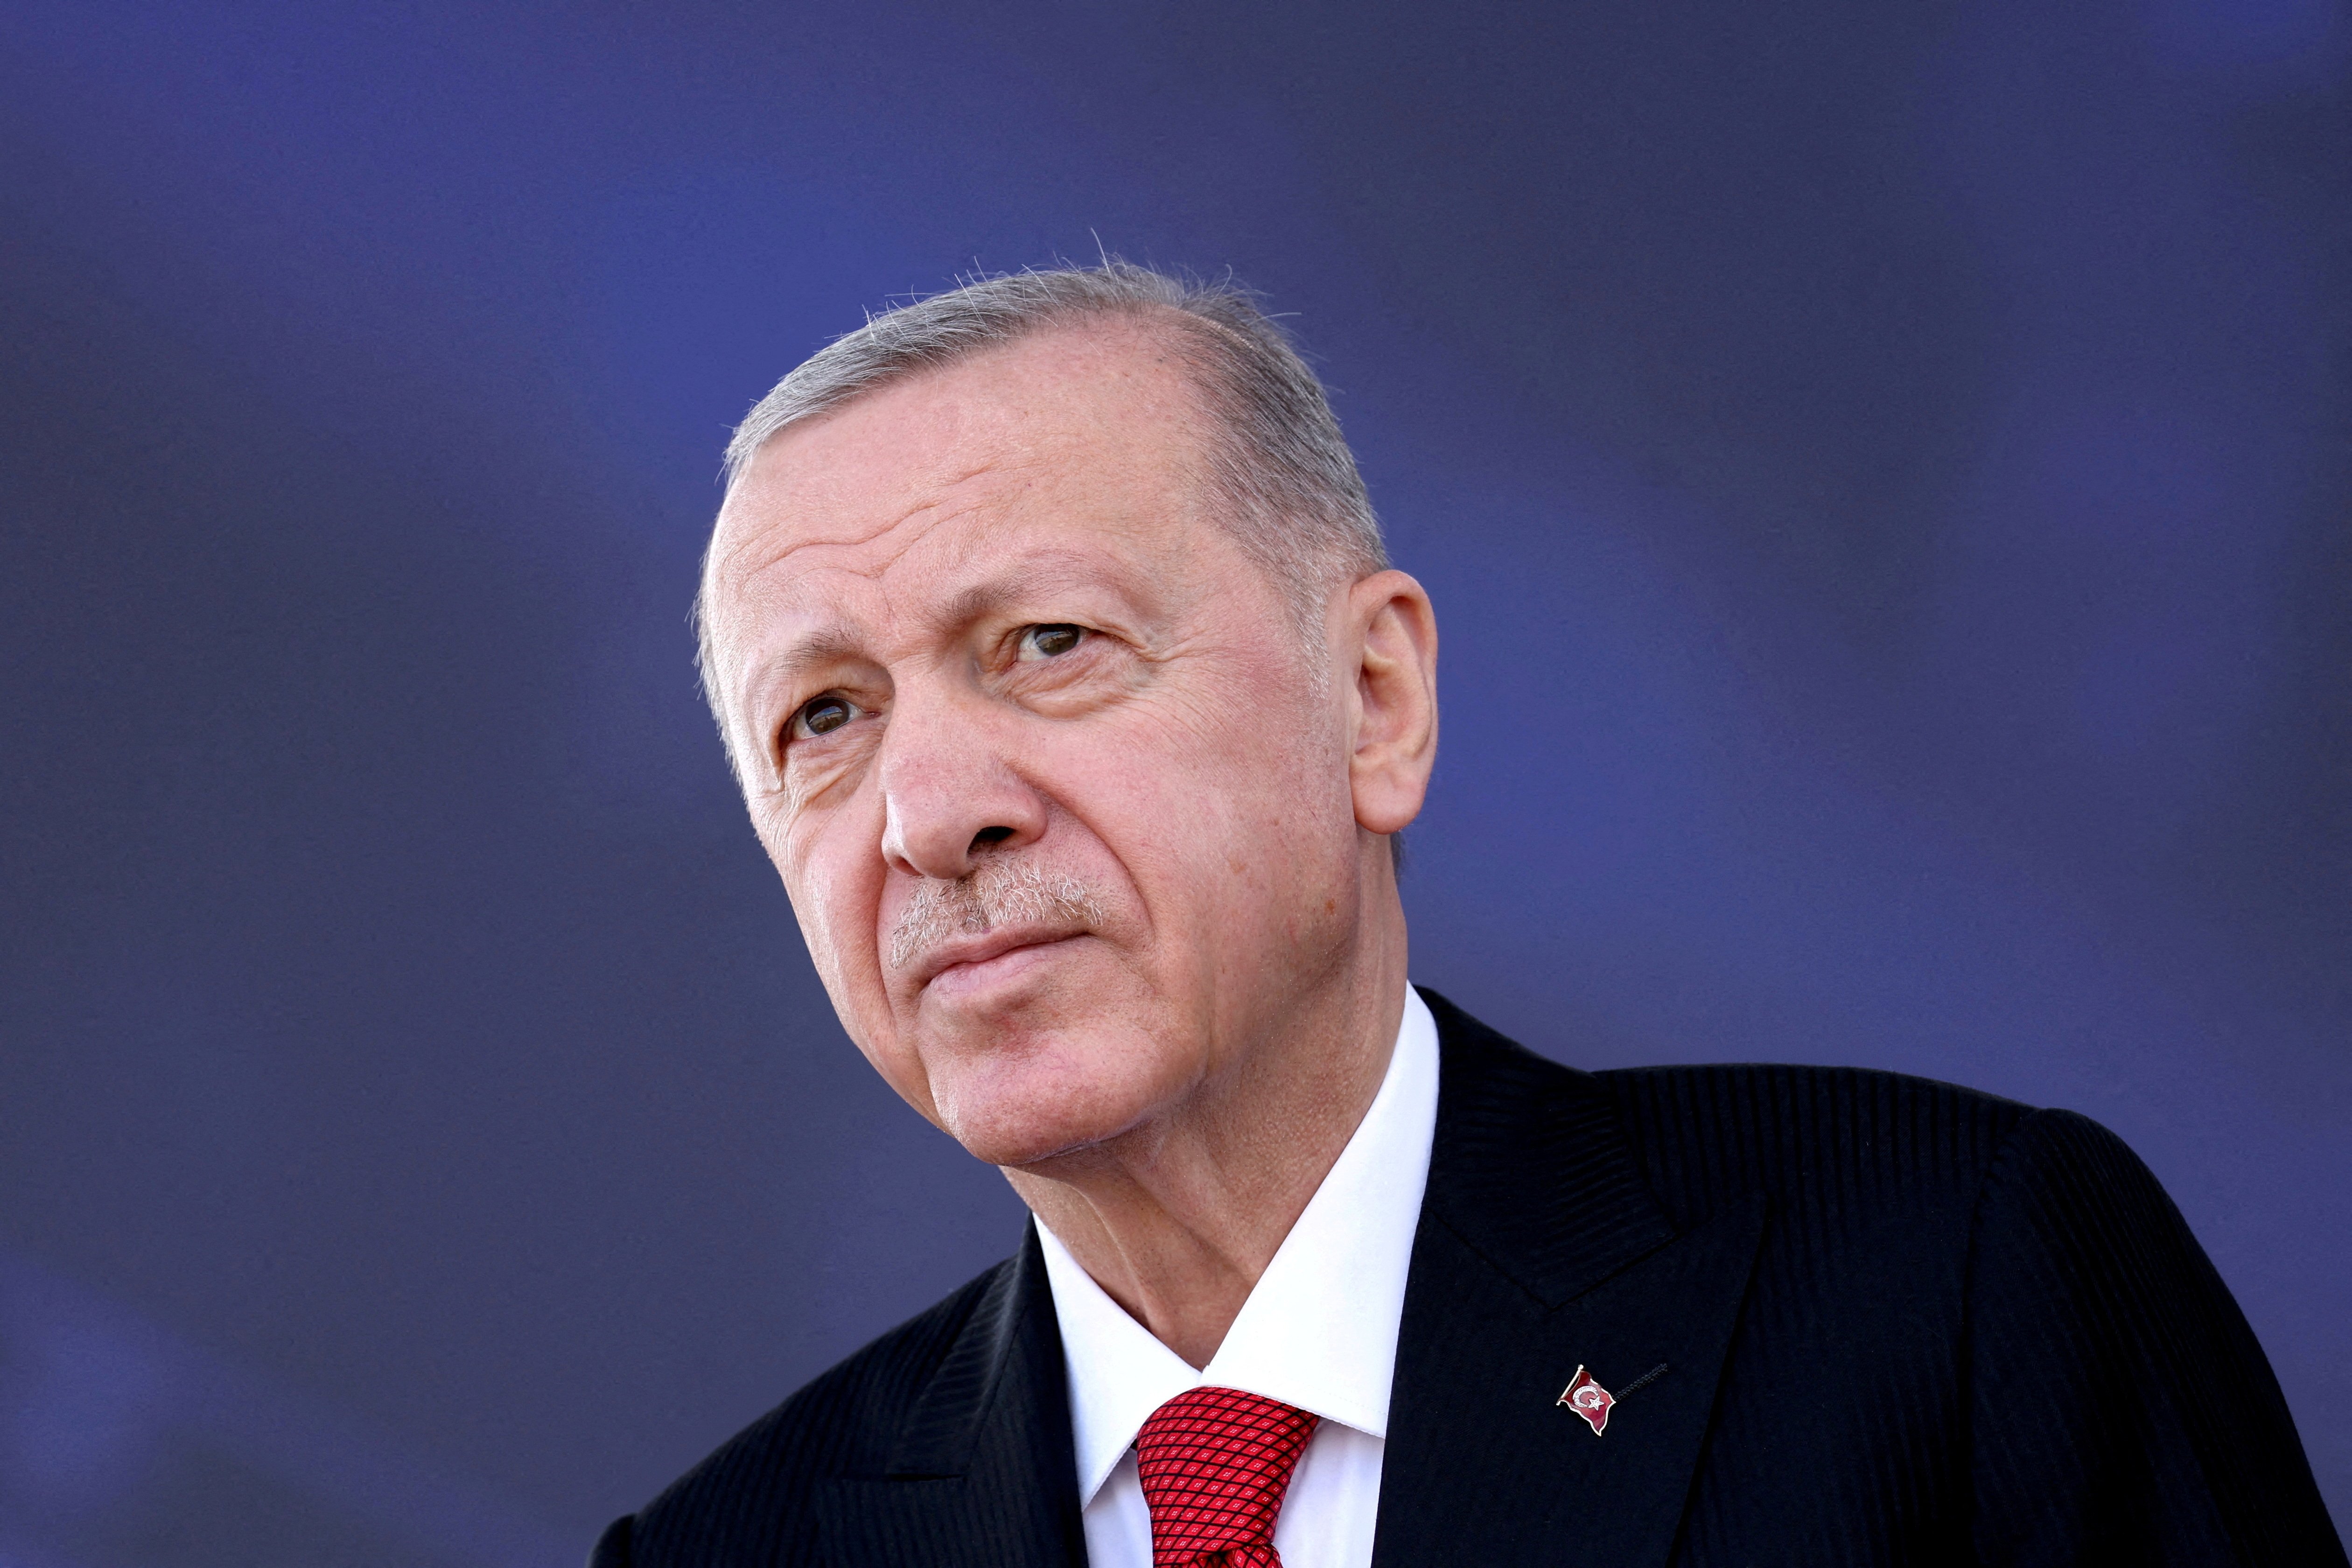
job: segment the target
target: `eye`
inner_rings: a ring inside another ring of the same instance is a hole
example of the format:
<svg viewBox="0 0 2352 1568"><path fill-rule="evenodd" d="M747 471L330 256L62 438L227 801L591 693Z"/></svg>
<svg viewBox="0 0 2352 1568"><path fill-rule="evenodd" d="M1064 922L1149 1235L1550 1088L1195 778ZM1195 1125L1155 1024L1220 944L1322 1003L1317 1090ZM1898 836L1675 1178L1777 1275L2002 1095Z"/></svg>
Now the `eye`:
<svg viewBox="0 0 2352 1568"><path fill-rule="evenodd" d="M855 704L839 696L828 695L812 700L796 711L791 723L789 739L814 739L838 730L858 715L859 710Z"/></svg>
<svg viewBox="0 0 2352 1568"><path fill-rule="evenodd" d="M1029 626L1023 632L1019 646L1019 658L1025 661L1055 658L1075 649L1087 635L1083 627L1068 624L1045 624Z"/></svg>

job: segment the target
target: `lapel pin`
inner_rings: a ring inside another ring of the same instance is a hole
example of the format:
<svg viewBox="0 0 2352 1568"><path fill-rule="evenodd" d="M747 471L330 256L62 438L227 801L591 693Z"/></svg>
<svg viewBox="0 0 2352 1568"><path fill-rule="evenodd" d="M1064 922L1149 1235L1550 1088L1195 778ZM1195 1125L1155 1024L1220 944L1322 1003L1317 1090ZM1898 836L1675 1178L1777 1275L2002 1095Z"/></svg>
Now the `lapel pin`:
<svg viewBox="0 0 2352 1568"><path fill-rule="evenodd" d="M1586 1422L1596 1436L1603 1434L1613 1405L1654 1381L1668 1370L1663 1363L1613 1395L1580 1363L1568 1387L1562 1392L1555 1405L1566 1406Z"/></svg>

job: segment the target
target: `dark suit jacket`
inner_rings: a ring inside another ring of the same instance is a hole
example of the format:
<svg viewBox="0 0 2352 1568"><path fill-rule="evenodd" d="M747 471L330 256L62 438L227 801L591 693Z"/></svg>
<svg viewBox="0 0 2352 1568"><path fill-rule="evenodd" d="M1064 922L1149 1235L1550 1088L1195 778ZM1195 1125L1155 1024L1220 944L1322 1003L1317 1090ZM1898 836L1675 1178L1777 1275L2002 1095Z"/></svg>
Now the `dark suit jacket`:
<svg viewBox="0 0 2352 1568"><path fill-rule="evenodd" d="M1666 1068L1585 1074L1538 1058L1424 992L1440 1025L1442 1068L1435 1142L1403 1309L1374 1554L1375 1565L1588 1563L1623 1568L1666 1564L2346 1564L2274 1379L2242 1316L2156 1181L2119 1141L2086 1119L1886 1073L1779 1067ZM826 1373L604 1537L593 1568L746 1568L803 1564L1041 1568L1085 1562L1061 1347L1034 1237L1018 1255ZM1611 1390L1667 1368L1622 1400L1600 1436L1555 1401L1580 1363Z"/></svg>

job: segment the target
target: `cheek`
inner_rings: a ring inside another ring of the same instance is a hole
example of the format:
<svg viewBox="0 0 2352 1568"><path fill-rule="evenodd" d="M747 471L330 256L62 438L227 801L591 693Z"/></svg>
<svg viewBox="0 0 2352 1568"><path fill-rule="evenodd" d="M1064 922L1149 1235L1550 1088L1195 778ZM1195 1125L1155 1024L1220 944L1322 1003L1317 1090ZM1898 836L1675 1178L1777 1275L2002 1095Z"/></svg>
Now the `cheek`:
<svg viewBox="0 0 2352 1568"><path fill-rule="evenodd" d="M1330 867L1353 864L1357 833L1343 750L1293 690L1269 682L1266 691L1229 686L1244 699L1171 703L1152 713L1129 715L1115 732L1071 733L1053 763L1054 791L1122 861L1160 926L1171 921L1200 938L1220 929L1236 939L1280 915L1266 904L1323 886Z"/></svg>
<svg viewBox="0 0 2352 1568"><path fill-rule="evenodd" d="M1298 692L1295 680L1260 670L1235 671L1208 702L1193 705L1180 731L1152 738L1162 752L1159 772L1167 784L1198 797L1197 812L1252 825L1254 834L1278 821L1297 832L1329 830L1334 804L1347 794L1346 752L1327 710Z"/></svg>
<svg viewBox="0 0 2352 1568"><path fill-rule="evenodd" d="M875 946L875 908L879 890L878 867L866 866L876 856L856 854L854 835L842 830L846 824L803 818L783 828L763 828L761 837L782 879L811 956L845 1020L864 1016L867 1011L861 991L872 983Z"/></svg>
<svg viewBox="0 0 2352 1568"><path fill-rule="evenodd" d="M878 958L877 916L882 878L878 855L860 849L856 838L817 834L804 843L797 832L780 842L764 838L782 876L811 959L850 1039L889 1086L927 1119L939 1121L924 1065L893 1016Z"/></svg>

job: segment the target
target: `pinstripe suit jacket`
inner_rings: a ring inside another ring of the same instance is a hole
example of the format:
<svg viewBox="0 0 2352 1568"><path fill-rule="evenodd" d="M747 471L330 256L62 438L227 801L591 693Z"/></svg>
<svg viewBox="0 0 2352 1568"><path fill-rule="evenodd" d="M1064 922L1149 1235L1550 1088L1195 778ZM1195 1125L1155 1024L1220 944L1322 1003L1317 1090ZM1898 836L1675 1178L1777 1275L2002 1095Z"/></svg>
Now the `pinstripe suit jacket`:
<svg viewBox="0 0 2352 1568"><path fill-rule="evenodd" d="M1848 1069L1724 1066L1580 1073L1533 1056L1426 992L1441 1030L1438 1129L1402 1316L1377 1533L1375 1568L1428 1564L2346 1564L2268 1363L2226 1289L2154 1179L2120 1142L2089 1121L1919 1079ZM592 1568L782 1568L789 1564L1072 1568L1085 1561L1060 1342L1034 1239L1021 1253L824 1374L604 1536ZM1623 1400L1600 1436L1554 1401L1580 1363L1610 1388L1668 1369Z"/></svg>

